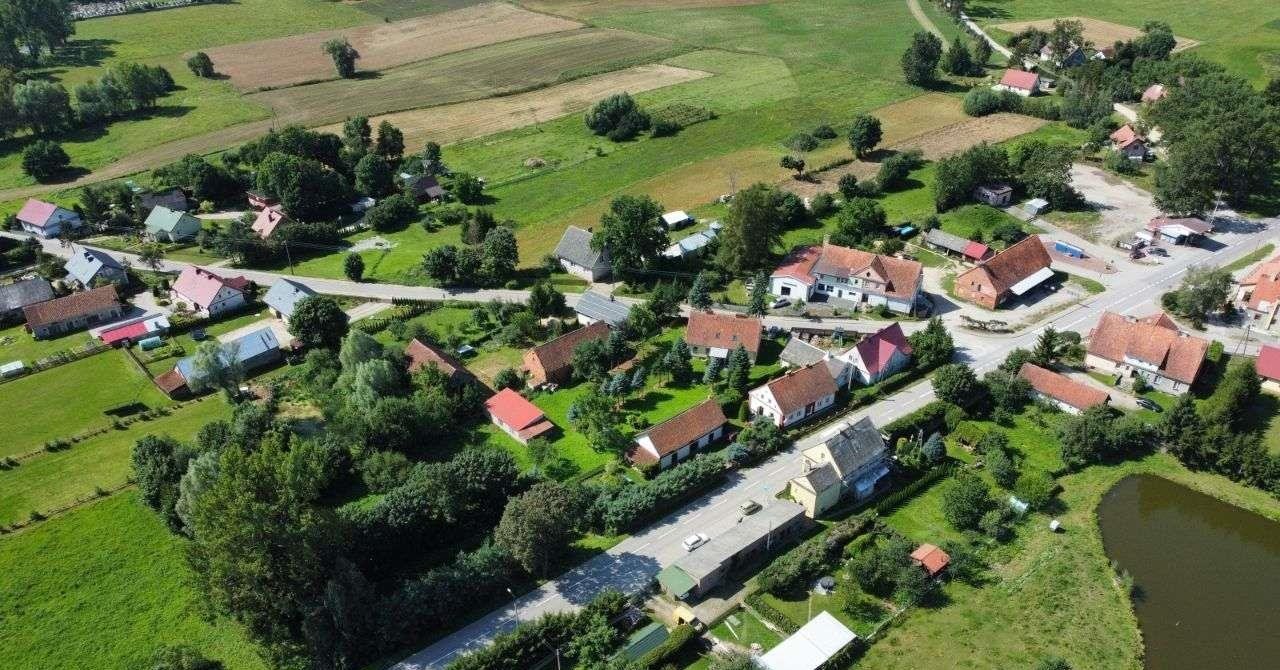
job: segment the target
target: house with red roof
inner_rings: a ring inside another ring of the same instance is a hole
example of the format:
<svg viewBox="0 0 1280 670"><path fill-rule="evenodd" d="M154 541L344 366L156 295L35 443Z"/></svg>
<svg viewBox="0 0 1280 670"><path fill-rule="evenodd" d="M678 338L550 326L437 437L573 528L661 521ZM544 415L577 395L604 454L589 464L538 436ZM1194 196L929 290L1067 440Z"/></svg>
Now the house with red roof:
<svg viewBox="0 0 1280 670"><path fill-rule="evenodd" d="M838 359L848 364L852 370L848 380L850 387L854 381L864 385L871 385L907 367L911 361L911 347L899 323L895 322L890 325L864 338L847 351L841 354Z"/></svg>
<svg viewBox="0 0 1280 670"><path fill-rule="evenodd" d="M1277 321L1277 313L1280 309L1280 254L1258 265L1249 274L1238 280L1235 298L1236 303L1249 319L1253 328L1266 331L1270 331Z"/></svg>
<svg viewBox="0 0 1280 670"><path fill-rule="evenodd" d="M926 543L921 545L910 554L910 559L916 564L922 567L930 578L934 578L940 575L949 565L950 557L945 551L934 545Z"/></svg>
<svg viewBox="0 0 1280 670"><path fill-rule="evenodd" d="M638 434L631 449L627 453L628 460L635 465L657 464L661 470L684 461L722 438L727 420L718 401L710 398L668 420Z"/></svg>
<svg viewBox="0 0 1280 670"><path fill-rule="evenodd" d="M684 338L693 356L725 359L740 345L746 350L753 364L757 359L762 339L763 322L759 318L730 314L718 314L711 312L695 311L689 315Z"/></svg>
<svg viewBox="0 0 1280 670"><path fill-rule="evenodd" d="M1153 84L1144 91L1141 97L1141 102L1145 104L1152 104L1167 97L1168 91L1164 85L1158 83Z"/></svg>
<svg viewBox="0 0 1280 670"><path fill-rule="evenodd" d="M1032 96L1039 91L1041 83L1038 73L1014 69L1006 69L999 82L992 87L996 91L1008 91L1024 97Z"/></svg>
<svg viewBox="0 0 1280 670"><path fill-rule="evenodd" d="M259 211L254 221L251 226L252 230L256 233L263 239L269 239L279 226L288 219L280 205L272 205L263 208Z"/></svg>
<svg viewBox="0 0 1280 670"><path fill-rule="evenodd" d="M608 339L610 331L608 325L601 320L589 325L566 333L548 342L526 351L523 357L523 369L529 373L529 384L535 387L545 383L565 384L573 377L572 358L574 349L585 342Z"/></svg>
<svg viewBox="0 0 1280 670"><path fill-rule="evenodd" d="M1139 161L1145 159L1149 150L1145 139L1129 124L1125 124L1111 134L1110 139L1113 149L1127 158Z"/></svg>
<svg viewBox="0 0 1280 670"><path fill-rule="evenodd" d="M246 290L250 281L243 277L225 278L206 269L194 266L189 266L183 270L171 287L171 300L175 303L181 302L188 306L191 310L205 317L211 317L243 307L246 303Z"/></svg>
<svg viewBox="0 0 1280 670"><path fill-rule="evenodd" d="M919 262L896 258L831 244L825 241L822 245L796 248L770 276L770 293L779 297L809 301L820 300L851 306L885 306L892 311L904 314L913 314L922 297L923 267Z"/></svg>
<svg viewBox="0 0 1280 670"><path fill-rule="evenodd" d="M434 367L444 375L450 385L457 386L474 381L474 377L460 361L441 348L427 342L414 338L405 346L404 353L408 361L408 370L411 374L416 373L428 367Z"/></svg>
<svg viewBox="0 0 1280 670"><path fill-rule="evenodd" d="M1018 375L1028 381L1035 396L1071 414L1078 414L1092 407L1108 403L1110 398L1106 392L1093 386L1073 380L1054 371L1029 363L1024 363Z"/></svg>
<svg viewBox="0 0 1280 670"><path fill-rule="evenodd" d="M545 435L556 428L538 407L510 388L505 388L485 401L485 409L492 422L504 432L522 444L526 444L533 438Z"/></svg>
<svg viewBox="0 0 1280 670"><path fill-rule="evenodd" d="M819 362L790 372L750 391L748 395L748 404L752 417L767 416L777 427L784 428L803 421L834 406L837 385L825 362Z"/></svg>
<svg viewBox="0 0 1280 670"><path fill-rule="evenodd" d="M953 289L959 298L993 310L1011 297L1021 296L1053 276L1050 257L1038 235L1031 235L957 277Z"/></svg>
<svg viewBox="0 0 1280 670"><path fill-rule="evenodd" d="M1273 393L1280 394L1280 346L1267 344L1262 346L1255 364L1257 373L1261 379L1263 390Z"/></svg>
<svg viewBox="0 0 1280 670"><path fill-rule="evenodd" d="M83 225L83 221L79 215L72 211L44 201L29 198L15 217L25 232L47 239L59 237L63 231L77 229Z"/></svg>
<svg viewBox="0 0 1280 670"><path fill-rule="evenodd" d="M1202 368L1209 345L1208 341L1182 332L1173 320L1162 312L1142 318L1129 317L1109 311L1103 314L1097 325L1090 333L1085 360L1086 366L1106 373L1130 378L1141 377L1152 387L1165 392L1178 395L1186 393L1195 382Z"/></svg>

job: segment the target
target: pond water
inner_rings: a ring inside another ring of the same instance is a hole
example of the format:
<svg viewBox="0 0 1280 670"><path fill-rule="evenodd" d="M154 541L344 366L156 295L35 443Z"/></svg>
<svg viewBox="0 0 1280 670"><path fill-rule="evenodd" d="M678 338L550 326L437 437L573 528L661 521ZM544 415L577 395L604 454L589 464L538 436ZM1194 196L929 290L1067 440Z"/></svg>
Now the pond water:
<svg viewBox="0 0 1280 670"><path fill-rule="evenodd" d="M1146 645L1146 666L1149 670L1280 669L1280 524L1156 476L1130 476L1120 482L1104 496L1097 510L1106 554L1133 577L1136 588L1135 607Z"/></svg>

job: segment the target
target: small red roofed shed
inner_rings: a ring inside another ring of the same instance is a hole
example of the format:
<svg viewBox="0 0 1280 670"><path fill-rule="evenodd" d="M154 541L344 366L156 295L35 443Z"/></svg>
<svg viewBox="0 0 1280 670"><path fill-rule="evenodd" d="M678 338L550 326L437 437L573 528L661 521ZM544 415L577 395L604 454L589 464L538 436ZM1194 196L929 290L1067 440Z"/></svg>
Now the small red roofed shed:
<svg viewBox="0 0 1280 670"><path fill-rule="evenodd" d="M554 425L545 416L541 410L514 390L506 388L485 401L485 408L493 423L522 444L527 444L530 439L543 435L554 429Z"/></svg>
<svg viewBox="0 0 1280 670"><path fill-rule="evenodd" d="M931 578L937 576L946 569L950 561L949 555L938 547L932 544L924 543L909 555L913 562L921 566Z"/></svg>

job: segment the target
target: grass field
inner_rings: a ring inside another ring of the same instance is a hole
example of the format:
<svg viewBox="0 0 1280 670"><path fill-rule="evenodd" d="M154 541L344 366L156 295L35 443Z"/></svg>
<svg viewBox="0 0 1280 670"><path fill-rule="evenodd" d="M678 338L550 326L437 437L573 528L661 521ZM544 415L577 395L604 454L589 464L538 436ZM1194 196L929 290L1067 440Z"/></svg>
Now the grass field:
<svg viewBox="0 0 1280 670"><path fill-rule="evenodd" d="M1168 22L1176 34L1199 41L1200 45L1188 52L1220 63L1260 85L1280 73L1280 31L1275 28L1275 21L1280 18L1280 5L1266 0L1216 0L1207 3L1202 0L975 0L966 5L967 12L977 21L989 25L1017 21L1068 16L1082 16L1140 28L1148 19Z"/></svg>
<svg viewBox="0 0 1280 670"><path fill-rule="evenodd" d="M332 60L323 50L324 42L345 37L359 53L358 69L362 72L378 71L438 56L510 40L582 27L578 22L525 10L508 4L486 3L446 12L389 23L374 24L222 46L208 52L219 73L229 77L233 85L243 91L283 87L338 78Z"/></svg>
<svg viewBox="0 0 1280 670"><path fill-rule="evenodd" d="M134 670L145 666L158 647L186 643L226 665L227 670L264 670L268 668L242 630L225 620L207 622L189 582L191 577L180 549L180 542L131 490L0 540L0 595L0 666L10 670L44 670L50 668L93 667L102 670Z"/></svg>
<svg viewBox="0 0 1280 670"><path fill-rule="evenodd" d="M173 410L171 414L149 421L137 422L122 430L112 430L79 443L65 450L39 455L10 470L0 471L0 525L26 520L31 511L46 513L50 510L93 495L96 488L109 490L124 483L130 475L129 459L132 447L138 439L148 434L167 435L183 441L192 439L205 423L230 416L230 408L219 396L211 396L202 401Z"/></svg>
<svg viewBox="0 0 1280 670"><path fill-rule="evenodd" d="M26 331L24 325L17 325L0 330L0 361L5 363L20 360L30 363L59 352L70 352L79 350L92 341L88 334L83 332L66 335L51 339L36 340Z"/></svg>
<svg viewBox="0 0 1280 670"><path fill-rule="evenodd" d="M20 417L24 429L15 432L0 443L0 456L16 455L40 448L47 440L70 437L88 429L110 424L111 417L103 413L107 409L131 403L140 403L150 408L168 405L168 400L121 352L112 350L0 385L0 406L15 417Z"/></svg>

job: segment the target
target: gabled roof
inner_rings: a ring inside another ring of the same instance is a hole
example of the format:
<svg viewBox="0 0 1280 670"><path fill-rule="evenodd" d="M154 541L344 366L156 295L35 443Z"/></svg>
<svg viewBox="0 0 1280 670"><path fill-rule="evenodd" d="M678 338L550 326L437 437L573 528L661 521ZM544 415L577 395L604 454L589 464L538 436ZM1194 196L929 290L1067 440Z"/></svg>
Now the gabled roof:
<svg viewBox="0 0 1280 670"><path fill-rule="evenodd" d="M94 248L73 245L72 252L64 266L69 275L76 279L86 286L89 286L100 271L105 268L124 272L124 267L109 254Z"/></svg>
<svg viewBox="0 0 1280 670"><path fill-rule="evenodd" d="M1124 149L1136 143L1142 142L1143 138L1135 131L1131 125L1125 124L1110 134L1110 139L1119 149Z"/></svg>
<svg viewBox="0 0 1280 670"><path fill-rule="evenodd" d="M807 342L800 338L793 335L788 341L780 354L780 360L794 367L798 367L810 365L826 360L828 356L828 352Z"/></svg>
<svg viewBox="0 0 1280 670"><path fill-rule="evenodd" d="M827 611L822 610L797 631L758 659L757 663L764 670L816 670L824 665L857 638L856 634Z"/></svg>
<svg viewBox="0 0 1280 670"><path fill-rule="evenodd" d="M773 397L783 415L788 415L837 392L835 383L825 364L816 364L801 368L771 381L764 385Z"/></svg>
<svg viewBox="0 0 1280 670"><path fill-rule="evenodd" d="M911 348L898 322L894 322L890 325L863 339L854 346L869 373L873 376L879 374L889 364L895 353L899 352L910 356Z"/></svg>
<svg viewBox="0 0 1280 670"><path fill-rule="evenodd" d="M18 213L16 218L20 221L42 228L46 226L50 219L59 208L58 206L44 201L33 199L28 199Z"/></svg>
<svg viewBox="0 0 1280 670"><path fill-rule="evenodd" d="M269 307L281 313L284 319L290 318L298 303L308 297L315 296L316 292L304 285L288 279L278 279L269 289L263 297L264 303Z"/></svg>
<svg viewBox="0 0 1280 670"><path fill-rule="evenodd" d="M0 286L0 312L5 312L41 302L53 299L54 293L49 282L41 278L34 278Z"/></svg>
<svg viewBox="0 0 1280 670"><path fill-rule="evenodd" d="M592 268L600 264L605 255L603 250L597 251L591 247L592 232L575 226L568 226L556 247L554 254L557 258L563 259L581 267Z"/></svg>
<svg viewBox="0 0 1280 670"><path fill-rule="evenodd" d="M408 372L415 373L429 365L434 365L443 373L451 379L457 375L470 373L460 361L445 351L429 343L425 343L415 338L411 340L405 348L404 352L409 361Z"/></svg>
<svg viewBox="0 0 1280 670"><path fill-rule="evenodd" d="M1262 345L1255 365L1258 375L1265 379L1280 381L1280 346L1272 345Z"/></svg>
<svg viewBox="0 0 1280 670"><path fill-rule="evenodd" d="M436 177L429 175L416 175L406 179L404 185L406 191L419 198L424 197L435 199L443 198L446 193L445 189L440 185Z"/></svg>
<svg viewBox="0 0 1280 670"><path fill-rule="evenodd" d="M83 316L94 314L110 307L120 305L115 285L107 285L82 292L74 293L67 296L33 304L24 307L24 312L28 326L34 328Z"/></svg>
<svg viewBox="0 0 1280 670"><path fill-rule="evenodd" d="M988 257L991 253L991 249L986 245L982 243L974 241L969 241L962 252L962 255L975 261L980 261Z"/></svg>
<svg viewBox="0 0 1280 670"><path fill-rule="evenodd" d="M272 351L279 351L280 345L271 327L264 327L246 334L234 340L220 344L220 358L225 365L232 362L243 364ZM194 365L195 355L179 359L175 367L186 380L191 381L198 376Z"/></svg>
<svg viewBox="0 0 1280 670"><path fill-rule="evenodd" d="M1109 397L1105 391L1071 379L1054 371L1029 363L1024 363L1018 375L1027 380L1035 391L1083 411L1094 406L1104 404L1108 401Z"/></svg>
<svg viewBox="0 0 1280 670"><path fill-rule="evenodd" d="M1280 281L1272 279L1264 279L1256 283L1247 303L1247 308L1254 311L1263 312L1274 311L1280 302Z"/></svg>
<svg viewBox="0 0 1280 670"><path fill-rule="evenodd" d="M157 205L153 208L145 221L144 226L147 231L153 233L162 232L174 235L192 236L201 229L201 223L198 219L183 211L176 211L161 205Z"/></svg>
<svg viewBox="0 0 1280 670"><path fill-rule="evenodd" d="M630 308L628 304L616 300L611 296L606 296L589 290L582 293L578 298L574 306L574 312L597 321L602 321L615 328L621 327L629 316Z"/></svg>
<svg viewBox="0 0 1280 670"><path fill-rule="evenodd" d="M1050 266L1051 259L1038 235L1030 235L979 265L961 274L956 280L958 284L964 282L966 276L975 273L986 277L998 296L1023 280Z"/></svg>
<svg viewBox="0 0 1280 670"><path fill-rule="evenodd" d="M1000 85L1034 92L1038 84L1039 77L1036 73L1015 69L1006 69L1000 81Z"/></svg>
<svg viewBox="0 0 1280 670"><path fill-rule="evenodd" d="M841 479L830 462L819 466L810 468L806 473L792 479L792 482L801 486L814 494L818 494L834 486L840 485Z"/></svg>
<svg viewBox="0 0 1280 670"><path fill-rule="evenodd" d="M875 254L851 248L824 243L812 268L812 273L841 277L861 277L885 283L883 293L897 298L913 298L917 293L922 277L923 265L918 262Z"/></svg>
<svg viewBox="0 0 1280 670"><path fill-rule="evenodd" d="M925 235L925 241L929 243L943 248L956 253L963 253L965 249L971 241L967 239L947 232L939 228L934 228L927 231Z"/></svg>
<svg viewBox="0 0 1280 670"><path fill-rule="evenodd" d="M588 326L577 329L564 334L548 342L531 349L529 353L537 359L548 375L553 375L558 371L569 367L574 349L580 344L587 341L605 339L609 334L609 327L603 322L597 322Z"/></svg>
<svg viewBox="0 0 1280 670"><path fill-rule="evenodd" d="M206 307L212 303L219 292L224 286L238 292L243 292L244 281L243 277L233 278L224 278L208 270L195 266L188 266L182 271L172 287L173 291L202 307Z"/></svg>
<svg viewBox="0 0 1280 670"><path fill-rule="evenodd" d="M260 210L251 227L261 238L265 239L269 238L280 225L287 220L287 216L279 205L271 205Z"/></svg>
<svg viewBox="0 0 1280 670"><path fill-rule="evenodd" d="M146 193L139 197L140 208L145 210L159 206L178 211L187 211L190 207L185 194L180 188L173 188L165 191Z"/></svg>
<svg viewBox="0 0 1280 670"><path fill-rule="evenodd" d="M887 453L887 448L883 437L869 417L864 417L852 424L839 427L824 434L822 443L804 450L805 458L817 461L826 461L823 452L831 454L831 464L841 478L849 477L867 465L884 457Z"/></svg>
<svg viewBox="0 0 1280 670"><path fill-rule="evenodd" d="M1140 319L1133 319L1111 312L1104 312L1098 324L1091 333L1087 353L1115 362L1122 362L1126 357L1135 359L1156 367L1163 376L1188 384L1195 382L1210 343L1200 338L1184 334L1163 313Z"/></svg>
<svg viewBox="0 0 1280 670"><path fill-rule="evenodd" d="M1153 103L1167 96L1168 92L1165 86L1158 84L1153 84L1144 91L1141 97L1141 101L1145 103Z"/></svg>
<svg viewBox="0 0 1280 670"><path fill-rule="evenodd" d="M485 407L491 416L502 423L517 431L531 427L545 420L545 415L539 408L515 391L509 388L505 388L485 401Z"/></svg>
<svg viewBox="0 0 1280 670"><path fill-rule="evenodd" d="M758 353L761 340L762 321L758 318L698 311L690 313L684 339L688 345L710 348L723 348L731 351L741 344L753 357Z"/></svg>
<svg viewBox="0 0 1280 670"><path fill-rule="evenodd" d="M701 403L637 435L636 439L647 436L660 458L705 435L724 425L727 421L719 402L712 397ZM633 447L632 452L633 459L637 462L652 462L656 460L647 450Z"/></svg>
<svg viewBox="0 0 1280 670"><path fill-rule="evenodd" d="M921 545L911 553L910 558L921 565L928 573L930 577L936 576L949 565L950 558L948 554L936 546L927 543Z"/></svg>
<svg viewBox="0 0 1280 670"><path fill-rule="evenodd" d="M1253 285L1264 279L1280 279L1280 254L1256 266L1249 274L1238 282L1243 286Z"/></svg>

